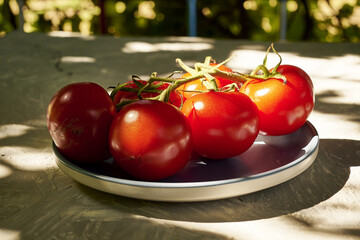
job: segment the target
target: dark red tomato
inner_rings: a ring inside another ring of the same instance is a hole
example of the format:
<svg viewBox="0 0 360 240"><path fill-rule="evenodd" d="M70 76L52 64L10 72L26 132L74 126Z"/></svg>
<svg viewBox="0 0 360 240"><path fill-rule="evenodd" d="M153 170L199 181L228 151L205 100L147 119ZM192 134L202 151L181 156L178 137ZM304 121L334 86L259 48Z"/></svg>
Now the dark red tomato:
<svg viewBox="0 0 360 240"><path fill-rule="evenodd" d="M309 76L301 69L295 66L287 65L282 65L278 68L278 72L285 76L288 82L284 84L283 80L278 79L258 80L250 80L245 83L240 90L242 92L249 96L255 103L259 109L260 125L260 133L267 135L283 135L291 133L300 128L307 120L314 107L314 101L313 84Z"/></svg>
<svg viewBox="0 0 360 240"><path fill-rule="evenodd" d="M113 100L116 105L122 101L129 100L138 99L137 94L137 92L122 91L118 91L115 95ZM179 108L181 106L182 100L180 93L174 91L170 93L169 103ZM145 92L140 95L144 98L150 98L158 96L161 93L151 92ZM129 81L127 86L125 87L135 89L139 89L137 85L131 81ZM169 85L169 83L163 83L162 85L157 88L157 90L162 91L166 89ZM142 80L138 80L138 82L143 84L144 86L146 83L146 81ZM159 82L154 82L155 85Z"/></svg>
<svg viewBox="0 0 360 240"><path fill-rule="evenodd" d="M94 83L77 83L68 85L61 89L54 95L49 104L47 110L47 126L50 134L55 144L61 153L70 160L78 162L95 162L105 160L111 156L108 145L108 134L112 121L116 114L115 106L106 90L100 86Z"/></svg>
<svg viewBox="0 0 360 240"><path fill-rule="evenodd" d="M176 89L183 95L184 101L194 95L199 94L198 92L185 92L188 91L206 91L207 89L205 85L203 84L202 80L195 80L180 86L180 87ZM227 85L234 83L234 81L228 79L222 78L216 78L216 81L218 88L222 88ZM229 68L223 65L222 65L217 68L220 70L228 72L232 72L233 71ZM190 73L186 73L180 78L186 78L191 76L191 74ZM210 63L211 66L217 65L214 63Z"/></svg>
<svg viewBox="0 0 360 240"><path fill-rule="evenodd" d="M236 156L247 150L254 143L259 131L259 122L257 108L251 99L244 94L236 92L208 92L193 96L185 102L182 109L183 113L187 116L191 126L195 151L200 155L212 159L222 159Z"/></svg>
<svg viewBox="0 0 360 240"><path fill-rule="evenodd" d="M128 173L136 178L144 180L158 180L172 176L184 167L190 159L193 150L191 134L191 130L186 118L176 107L164 102L153 100L140 100L123 107L116 116L110 130L109 143L111 152L115 162L123 168Z"/></svg>

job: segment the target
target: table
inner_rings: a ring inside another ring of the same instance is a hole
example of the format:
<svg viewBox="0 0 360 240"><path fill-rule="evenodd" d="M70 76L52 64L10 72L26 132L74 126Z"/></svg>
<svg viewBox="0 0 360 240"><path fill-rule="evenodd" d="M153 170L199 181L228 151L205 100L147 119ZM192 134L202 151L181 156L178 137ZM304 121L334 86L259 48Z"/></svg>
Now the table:
<svg viewBox="0 0 360 240"><path fill-rule="evenodd" d="M261 63L266 49L270 43L239 40L220 40L183 37L149 38L80 36L75 34L56 32L49 34L12 32L0 40L0 239L225 239L360 239L360 72L360 43L277 42L274 47L282 54L284 63L300 66L313 78L316 95L316 107L309 120L317 128L320 138L320 149L315 162L303 173L291 180L277 186L261 191L228 199L204 202L184 203L156 202L132 199L100 192L77 183L62 172L55 163L51 145L51 139L46 128L45 110L50 99L56 91L66 84L82 81L96 82L105 87L129 80L131 75L135 74L145 79L154 71L164 76L179 68L174 61L177 56L189 64L201 61L208 55L220 61L233 56L228 66L247 73ZM269 64L275 65L277 61L276 55L270 55Z"/></svg>

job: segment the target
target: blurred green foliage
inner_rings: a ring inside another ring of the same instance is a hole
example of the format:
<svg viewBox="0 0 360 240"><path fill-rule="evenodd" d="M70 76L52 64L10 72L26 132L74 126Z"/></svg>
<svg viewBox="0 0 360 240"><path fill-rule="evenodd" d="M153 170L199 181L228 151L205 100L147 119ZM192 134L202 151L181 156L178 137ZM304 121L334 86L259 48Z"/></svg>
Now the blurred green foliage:
<svg viewBox="0 0 360 240"><path fill-rule="evenodd" d="M17 29L22 29L26 32L35 32L65 31L80 32L85 35L94 34L105 34L117 36L186 36L188 32L188 16L186 0L171 1L167 0L69 0L0 0L0 36ZM280 0L197 0L197 35L202 37L246 39L260 41L275 41L279 39L280 23ZM287 0L287 32L286 39L292 41L344 42L342 41L358 42L360 37L360 0Z"/></svg>

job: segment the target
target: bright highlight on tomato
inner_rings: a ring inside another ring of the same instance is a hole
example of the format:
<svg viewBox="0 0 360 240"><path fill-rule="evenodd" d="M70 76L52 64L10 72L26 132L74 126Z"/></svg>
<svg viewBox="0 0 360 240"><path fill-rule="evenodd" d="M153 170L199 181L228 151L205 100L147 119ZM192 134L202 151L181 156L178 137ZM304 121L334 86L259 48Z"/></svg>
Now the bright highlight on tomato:
<svg viewBox="0 0 360 240"><path fill-rule="evenodd" d="M187 117L191 125L195 152L204 157L212 159L222 159L236 156L247 150L254 143L259 131L259 123L257 107L245 94L233 92L208 92L193 96L186 101L183 106L182 111Z"/></svg>

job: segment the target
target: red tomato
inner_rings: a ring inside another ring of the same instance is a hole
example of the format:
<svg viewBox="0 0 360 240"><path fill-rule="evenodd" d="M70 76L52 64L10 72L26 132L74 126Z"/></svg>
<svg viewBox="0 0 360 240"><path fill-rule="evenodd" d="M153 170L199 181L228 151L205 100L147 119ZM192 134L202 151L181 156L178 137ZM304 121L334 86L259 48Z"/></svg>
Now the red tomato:
<svg viewBox="0 0 360 240"><path fill-rule="evenodd" d="M122 91L118 91L115 95L113 100L115 104L115 105L121 102L121 101L128 100L138 99L137 94L137 92ZM182 99L180 93L174 91L170 93L169 103L179 108L180 108L182 101ZM151 92L146 92L142 93L142 98L150 98L158 96L161 93ZM135 89L139 89L137 85L131 81L127 82L130 83L125 87ZM166 89L169 85L169 83L164 83L159 87L158 86L157 90L162 91ZM142 83L144 86L146 83L146 81L142 80L138 80L138 82ZM158 82L154 82L154 84L160 83Z"/></svg>
<svg viewBox="0 0 360 240"><path fill-rule="evenodd" d="M198 92L187 92L182 90L193 91L206 91L207 89L204 85L201 79L197 80L195 80L180 86L180 87L176 89L181 93L184 99L184 101L194 95L199 94ZM234 81L228 79L222 78L216 78L216 82L219 89L227 85L234 83ZM217 69L228 72L232 72L233 71L229 68L223 65L222 65ZM191 76L191 74L190 73L186 73L180 78L186 78ZM216 65L216 63L210 63L211 67L212 66Z"/></svg>
<svg viewBox="0 0 360 240"><path fill-rule="evenodd" d="M182 109L183 113L187 116L191 126L195 151L200 155L212 159L222 159L236 156L247 150L253 143L258 135L259 127L259 121L257 113L257 108L250 98L244 94L236 92L208 92L193 96L185 102Z"/></svg>
<svg viewBox="0 0 360 240"><path fill-rule="evenodd" d="M314 101L313 84L309 76L301 69L295 66L287 65L280 65L277 71L287 78L287 82L285 85L283 81L279 79L255 80L250 80L245 83L240 90L242 92L249 96L255 103L259 109L260 125L260 133L267 135L283 135L291 133L300 128L307 120L314 107Z"/></svg>
<svg viewBox="0 0 360 240"><path fill-rule="evenodd" d="M95 162L104 160L111 157L107 141L109 129L116 112L115 106L106 90L100 86L94 83L76 83L68 85L61 89L54 95L49 104L47 110L47 126L50 134L56 146L63 155L73 161L82 162Z"/></svg>
<svg viewBox="0 0 360 240"><path fill-rule="evenodd" d="M186 118L179 110L170 104L154 100L140 100L123 107L116 116L111 127L109 139L110 149L115 162L131 175L137 178L145 180L158 180L172 176L184 167L190 159L193 149L192 145L191 130Z"/></svg>

